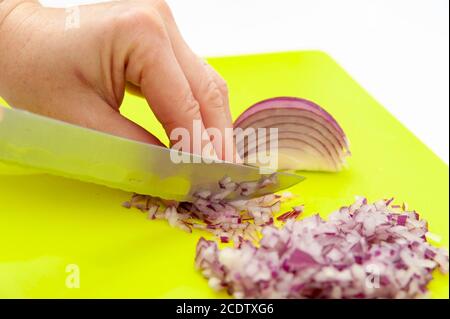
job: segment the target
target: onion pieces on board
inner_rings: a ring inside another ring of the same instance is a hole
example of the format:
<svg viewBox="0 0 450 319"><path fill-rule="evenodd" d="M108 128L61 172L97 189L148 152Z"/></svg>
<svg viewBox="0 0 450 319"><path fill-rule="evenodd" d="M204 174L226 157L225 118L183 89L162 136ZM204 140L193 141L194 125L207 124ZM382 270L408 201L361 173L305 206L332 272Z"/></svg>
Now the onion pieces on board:
<svg viewBox="0 0 450 319"><path fill-rule="evenodd" d="M391 200L381 200L370 205L365 198L358 198L356 202L348 207L343 207L330 215L327 222L317 215L299 220L289 219L282 228L267 226L262 231L263 236L258 245L249 241L241 241L234 247L228 247L220 250L216 242L202 239L198 242L195 261L197 267L209 281L209 285L216 290L225 289L236 298L410 298L423 296L427 291L427 285L432 278L432 271L437 268L444 273L448 273L448 253L442 249L433 247L427 240L427 224L415 211L406 211L390 206Z"/></svg>
<svg viewBox="0 0 450 319"><path fill-rule="evenodd" d="M124 203L123 206L127 208L135 207L147 214L149 219L166 219L172 227L176 227L191 233L194 228L208 231L223 242L250 240L257 240L262 226L271 225L274 221L273 215L279 212L281 202L291 196L290 192L282 195L268 194L264 196L248 200L228 200L227 196L234 194L246 196L258 191L271 184L276 182L276 173L268 176L264 176L258 181L253 181L238 183L232 181L229 177L225 177L218 183L220 191L213 193L207 190L195 192L193 203L170 201L145 195L134 194L130 201ZM299 211L294 213L298 215Z"/></svg>

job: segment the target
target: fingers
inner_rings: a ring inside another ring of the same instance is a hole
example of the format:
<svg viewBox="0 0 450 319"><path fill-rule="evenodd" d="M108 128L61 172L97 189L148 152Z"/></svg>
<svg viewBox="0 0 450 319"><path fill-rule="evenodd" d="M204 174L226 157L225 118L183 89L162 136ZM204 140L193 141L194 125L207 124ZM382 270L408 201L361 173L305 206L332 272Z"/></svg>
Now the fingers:
<svg viewBox="0 0 450 319"><path fill-rule="evenodd" d="M225 130L225 141L227 141L223 148L226 156L222 159L233 162L240 163L244 163L238 154L236 145L234 140L233 129L233 124L231 124L231 130ZM225 112L229 122L232 123L232 119L231 112L229 106L229 98L228 89L225 82L219 74L204 60L204 64L207 70L218 84L219 89L220 89L225 101L225 105L227 105Z"/></svg>
<svg viewBox="0 0 450 319"><path fill-rule="evenodd" d="M233 127L232 120L229 107L228 92L225 81L202 59L193 53L182 37L176 25L175 21L167 4L163 1L157 1L157 10L163 18L165 24L170 38L171 44L177 60L183 71L195 97L199 103L200 111L205 127L210 130L213 145L219 158L224 159L228 153L228 160L233 161L233 152L227 151L227 145L229 150L234 150L234 144L231 131ZM217 134L211 134L216 131Z"/></svg>
<svg viewBox="0 0 450 319"><path fill-rule="evenodd" d="M173 144L177 142L178 136L171 136L173 131L180 128L186 129L191 137L190 151L196 154L215 156L214 150L208 139L202 139L205 129L199 104L194 95L183 71L176 58L163 22L157 17L148 14L134 17L135 22L143 26L142 30L152 30L152 32L145 32L135 35L135 44L127 57L126 80L139 87L155 114L164 127ZM211 150L210 154L202 154L202 150ZM193 141L200 142L202 143L193 143Z"/></svg>
<svg viewBox="0 0 450 319"><path fill-rule="evenodd" d="M225 110L226 115L228 119L229 123L231 123L231 127L233 127L232 122L232 118L230 108L228 87L225 81L214 69L206 60L203 60L203 64L207 71L213 79L217 85L222 95L224 100Z"/></svg>

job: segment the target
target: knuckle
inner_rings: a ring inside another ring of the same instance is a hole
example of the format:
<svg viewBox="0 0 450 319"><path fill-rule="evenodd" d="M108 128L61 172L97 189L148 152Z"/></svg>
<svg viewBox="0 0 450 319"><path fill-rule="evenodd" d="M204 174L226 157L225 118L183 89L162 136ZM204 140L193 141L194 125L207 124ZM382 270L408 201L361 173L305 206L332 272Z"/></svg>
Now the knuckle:
<svg viewBox="0 0 450 319"><path fill-rule="evenodd" d="M117 28L121 31L124 31L128 34L139 34L144 33L152 36L161 39L166 37L165 26L158 13L154 9L147 7L132 7L124 11L115 19Z"/></svg>
<svg viewBox="0 0 450 319"><path fill-rule="evenodd" d="M166 110L165 114L160 119L163 124L163 126L167 128L171 131L177 128L182 128L194 123L185 123L182 119L190 118L194 121L197 120L201 120L200 106L198 101L196 100L191 92L187 92L180 100L173 102L180 102L176 105L180 105L179 109L173 110ZM184 116L174 116L174 112L182 113Z"/></svg>
<svg viewBox="0 0 450 319"><path fill-rule="evenodd" d="M227 82L221 77L219 75L216 81L219 91L223 94L221 95L227 96L229 94L229 90Z"/></svg>
<svg viewBox="0 0 450 319"><path fill-rule="evenodd" d="M171 8L170 7L165 0L156 0L154 4L154 8L164 17L167 18L171 18L173 17Z"/></svg>
<svg viewBox="0 0 450 319"><path fill-rule="evenodd" d="M193 92L189 92L184 95L184 96L183 100L181 104L183 106L181 111L193 118L195 119L199 119L201 118L200 111L200 107L199 103L195 98L192 93Z"/></svg>
<svg viewBox="0 0 450 319"><path fill-rule="evenodd" d="M203 61L204 65L205 66L210 78L214 81L219 91L222 95L223 98L227 96L228 96L229 92L228 86L226 81L205 61L204 62Z"/></svg>
<svg viewBox="0 0 450 319"><path fill-rule="evenodd" d="M204 102L208 107L213 108L223 108L224 104L222 93L218 85L215 80L209 77L204 88L202 96L204 97Z"/></svg>

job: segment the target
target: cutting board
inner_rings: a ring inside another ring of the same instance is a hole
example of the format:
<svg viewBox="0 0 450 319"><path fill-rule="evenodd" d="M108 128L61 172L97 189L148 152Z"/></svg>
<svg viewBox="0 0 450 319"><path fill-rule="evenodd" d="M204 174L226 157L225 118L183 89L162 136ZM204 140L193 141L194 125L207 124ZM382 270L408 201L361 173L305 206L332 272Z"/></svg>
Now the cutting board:
<svg viewBox="0 0 450 319"><path fill-rule="evenodd" d="M191 234L172 228L165 221L149 221L141 211L124 209L120 205L130 197L129 193L77 181L45 175L0 163L0 297L46 298L50 297L73 298L83 297L164 298L204 298L225 297L226 293L214 293L206 282L193 266L196 242L204 233L197 231ZM305 173L308 180L289 190L300 196L283 208L298 204L306 204L306 216L319 212L324 216L341 206L351 203L356 195L363 195L373 200L395 196L400 203L404 201L429 221L430 230L441 237L440 245L448 247L449 221L449 170L447 166L362 88L326 53L309 51L215 58L208 60L228 82L232 112L234 118L254 102L274 96L296 96L312 100L327 109L341 124L350 139L352 154L348 169L340 173ZM149 129L163 141L168 140L143 99L127 94L122 110L123 114ZM449 298L449 277L437 274L429 287L433 298Z"/></svg>

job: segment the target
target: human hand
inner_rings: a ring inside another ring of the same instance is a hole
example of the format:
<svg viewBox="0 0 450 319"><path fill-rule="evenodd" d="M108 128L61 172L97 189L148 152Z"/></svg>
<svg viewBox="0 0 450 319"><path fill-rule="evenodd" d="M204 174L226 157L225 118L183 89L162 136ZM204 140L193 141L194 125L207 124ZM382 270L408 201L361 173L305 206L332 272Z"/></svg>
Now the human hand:
<svg viewBox="0 0 450 319"><path fill-rule="evenodd" d="M67 30L65 23L67 16L66 9L43 8L37 1L15 0L2 0L0 6L0 94L13 106L82 126L140 141L156 144L161 144L151 133L121 115L119 111L126 87L130 85L138 89L147 100L156 116L164 127L168 136L176 128L186 128L192 138L194 120L199 120L203 131L207 128L218 128L223 140L212 139L216 156L224 158L225 140L232 141L229 128L233 128L229 107L227 87L223 79L208 65L192 51L183 39L167 4L161 0L131 0L80 6L80 27ZM202 147L211 142L203 141Z"/></svg>

